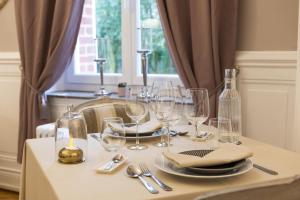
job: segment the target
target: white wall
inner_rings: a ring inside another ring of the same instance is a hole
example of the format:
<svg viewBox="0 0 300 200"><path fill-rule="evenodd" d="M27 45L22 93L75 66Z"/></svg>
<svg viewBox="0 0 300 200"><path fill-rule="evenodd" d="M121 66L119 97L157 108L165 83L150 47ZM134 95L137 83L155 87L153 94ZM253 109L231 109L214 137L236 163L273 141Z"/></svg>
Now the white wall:
<svg viewBox="0 0 300 200"><path fill-rule="evenodd" d="M10 52L2 53L0 51L0 90L1 94L0 103L0 123L1 127L0 136L0 188L3 188L17 191L19 186L19 182L20 166L17 162L17 158L18 126L19 98L19 94L21 74L19 69L20 63L19 57L18 53L14 52Z"/></svg>
<svg viewBox="0 0 300 200"><path fill-rule="evenodd" d="M292 143L295 139L293 134L294 116L295 84L296 63L297 57L295 51L277 51L249 52L243 51L237 53L237 64L241 69L239 84L242 98L242 104L243 130L245 136L291 150L296 150Z"/></svg>

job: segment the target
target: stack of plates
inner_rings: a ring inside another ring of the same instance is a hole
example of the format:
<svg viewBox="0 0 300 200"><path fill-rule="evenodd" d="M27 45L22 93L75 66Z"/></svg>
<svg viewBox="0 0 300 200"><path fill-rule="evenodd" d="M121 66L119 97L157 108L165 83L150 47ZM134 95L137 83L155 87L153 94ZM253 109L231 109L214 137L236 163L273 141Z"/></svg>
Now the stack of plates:
<svg viewBox="0 0 300 200"><path fill-rule="evenodd" d="M194 178L208 179L219 178L231 177L243 174L249 171L253 168L253 164L251 160L249 159L245 159L237 161L230 163L220 165L205 167L197 167L177 168L175 165L162 155L158 155L155 160L155 167L162 171L163 171L169 174L185 177Z"/></svg>
<svg viewBox="0 0 300 200"><path fill-rule="evenodd" d="M161 135L161 128L158 128L160 129L149 131L143 131L141 128L139 131L139 139L146 139L160 137ZM126 139L136 139L136 133L130 132L126 132Z"/></svg>

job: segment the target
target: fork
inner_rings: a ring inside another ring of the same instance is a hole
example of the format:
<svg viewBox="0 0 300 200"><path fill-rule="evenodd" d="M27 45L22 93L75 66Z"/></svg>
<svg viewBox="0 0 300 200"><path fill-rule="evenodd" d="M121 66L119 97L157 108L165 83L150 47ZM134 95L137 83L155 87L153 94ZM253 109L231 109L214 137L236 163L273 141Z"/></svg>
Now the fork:
<svg viewBox="0 0 300 200"><path fill-rule="evenodd" d="M149 169L146 165L146 164L141 163L140 165L139 163L139 166L142 172L142 175L147 177L151 177L163 190L168 191L172 191L173 189L161 181L154 175L153 175Z"/></svg>

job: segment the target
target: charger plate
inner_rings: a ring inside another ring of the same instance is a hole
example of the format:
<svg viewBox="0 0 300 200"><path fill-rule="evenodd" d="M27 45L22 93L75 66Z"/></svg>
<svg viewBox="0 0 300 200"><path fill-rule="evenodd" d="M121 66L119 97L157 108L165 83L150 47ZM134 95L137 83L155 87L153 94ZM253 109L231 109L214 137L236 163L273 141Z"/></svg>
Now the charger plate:
<svg viewBox="0 0 300 200"><path fill-rule="evenodd" d="M209 173L203 171L200 173L189 170L185 168L178 168L166 158L162 155L160 154L156 156L154 166L158 169L164 172L169 174L188 178L205 179L209 179L224 178L238 176L246 173L253 169L253 164L251 160L250 159L246 159L243 164L240 168L236 170L232 170L226 173L217 174Z"/></svg>

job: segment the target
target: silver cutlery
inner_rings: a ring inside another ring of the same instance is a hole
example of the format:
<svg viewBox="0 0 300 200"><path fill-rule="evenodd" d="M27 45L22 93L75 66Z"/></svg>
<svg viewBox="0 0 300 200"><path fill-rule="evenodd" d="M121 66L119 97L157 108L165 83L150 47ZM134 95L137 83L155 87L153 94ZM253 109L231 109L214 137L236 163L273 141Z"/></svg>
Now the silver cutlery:
<svg viewBox="0 0 300 200"><path fill-rule="evenodd" d="M264 167L260 165L256 164L253 164L253 168L254 166L255 168L260 170L271 175L278 175L278 172L272 170Z"/></svg>
<svg viewBox="0 0 300 200"><path fill-rule="evenodd" d="M134 178L139 178L139 179L146 188L150 193L155 194L159 193L159 191L155 189L152 185L143 179L142 175L142 171L138 168L133 166L134 165L129 165L126 171L128 176Z"/></svg>
<svg viewBox="0 0 300 200"><path fill-rule="evenodd" d="M160 180L154 175L151 172L148 167L144 164L139 164L139 166L142 172L142 176L143 175L147 177L151 177L163 190L168 191L172 191L173 189L164 183Z"/></svg>
<svg viewBox="0 0 300 200"><path fill-rule="evenodd" d="M189 131L182 131L184 132L180 131L170 130L170 136L177 136L175 135L183 136L189 133L187 132Z"/></svg>
<svg viewBox="0 0 300 200"><path fill-rule="evenodd" d="M91 137L98 141L99 141L100 138L96 135L94 134L90 134Z"/></svg>
<svg viewBox="0 0 300 200"><path fill-rule="evenodd" d="M110 162L106 164L104 169L107 170L108 170L112 169L114 165L120 162L124 159L123 155L119 154L118 154L114 156L111 161L108 161Z"/></svg>

